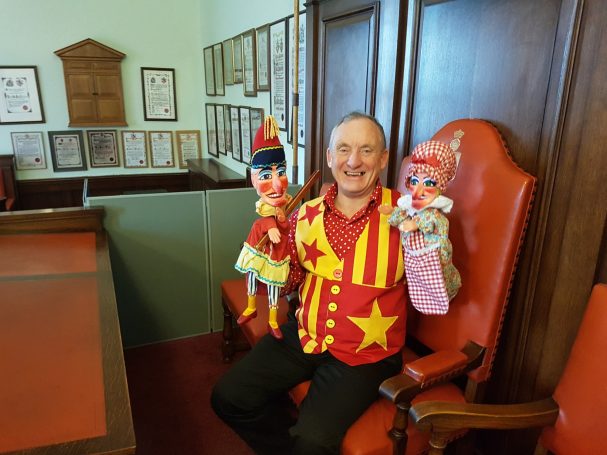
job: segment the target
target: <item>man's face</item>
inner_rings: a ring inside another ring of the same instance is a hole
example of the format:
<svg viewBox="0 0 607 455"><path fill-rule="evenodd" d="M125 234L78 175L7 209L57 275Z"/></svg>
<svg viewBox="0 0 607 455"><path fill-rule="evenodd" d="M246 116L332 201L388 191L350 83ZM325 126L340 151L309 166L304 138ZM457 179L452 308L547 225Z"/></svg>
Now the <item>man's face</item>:
<svg viewBox="0 0 607 455"><path fill-rule="evenodd" d="M412 207L417 210L420 210L426 207L440 195L440 191L436 185L436 181L431 178L426 173L420 172L411 176L407 184L407 188L411 192L412 198Z"/></svg>
<svg viewBox="0 0 607 455"><path fill-rule="evenodd" d="M332 145L327 151L327 161L338 187L338 194L343 197L356 199L369 196L373 192L378 177L387 164L388 160L388 153L382 140L381 135L377 127L371 120L362 118L351 120L342 124L335 130Z"/></svg>
<svg viewBox="0 0 607 455"><path fill-rule="evenodd" d="M288 178L286 172L286 166L282 165L270 166L259 169L257 172L253 172L251 176L252 183L258 194L261 198L263 202L275 207L281 207L287 203L286 194L288 183Z"/></svg>

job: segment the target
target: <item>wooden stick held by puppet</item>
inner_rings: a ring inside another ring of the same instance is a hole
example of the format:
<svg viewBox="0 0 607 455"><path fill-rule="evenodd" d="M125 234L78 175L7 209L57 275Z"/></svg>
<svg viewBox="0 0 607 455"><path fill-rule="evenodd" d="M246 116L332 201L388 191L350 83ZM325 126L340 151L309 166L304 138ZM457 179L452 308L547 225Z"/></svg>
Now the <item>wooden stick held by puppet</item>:
<svg viewBox="0 0 607 455"><path fill-rule="evenodd" d="M454 150L444 143L436 141L427 141L416 146L413 151L406 178L406 185L408 192L397 201L397 206L392 211L388 223L400 229L405 261L405 269L410 299L414 307L424 314L446 314L449 308L449 302L457 293L461 285L461 277L452 262L452 247L449 237L449 222L445 214L450 212L454 201L442 195L448 184L455 176L457 165ZM383 206L380 211L385 214L390 213L391 208Z"/></svg>
<svg viewBox="0 0 607 455"><path fill-rule="evenodd" d="M252 149L251 168L251 181L260 198L256 204L256 211L260 217L253 224L234 268L246 274L247 282L248 306L237 320L238 324L244 324L257 316L256 299L258 281L267 285L268 292L269 312L268 330L276 339L283 339L277 321L277 316L280 288L286 285L289 273L289 258L287 246L289 223L285 209L291 198L287 193L288 182L284 149L278 138L278 126L273 116L267 116L263 124L256 133ZM259 249L255 247L266 234L270 241Z"/></svg>

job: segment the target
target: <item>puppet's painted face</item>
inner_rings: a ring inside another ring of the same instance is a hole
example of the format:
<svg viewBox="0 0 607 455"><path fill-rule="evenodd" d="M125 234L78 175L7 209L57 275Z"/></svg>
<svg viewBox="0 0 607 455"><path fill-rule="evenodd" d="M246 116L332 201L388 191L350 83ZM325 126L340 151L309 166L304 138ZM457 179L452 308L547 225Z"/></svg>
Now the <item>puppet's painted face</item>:
<svg viewBox="0 0 607 455"><path fill-rule="evenodd" d="M420 173L412 175L409 180L407 186L412 195L412 207L417 210L420 210L426 207L436 199L440 195L440 191L437 187L436 181L434 180L425 173Z"/></svg>
<svg viewBox="0 0 607 455"><path fill-rule="evenodd" d="M286 204L287 200L286 195L288 184L288 178L286 172L286 166L282 165L270 166L262 168L257 172L251 175L252 183L262 201L274 207L280 207Z"/></svg>

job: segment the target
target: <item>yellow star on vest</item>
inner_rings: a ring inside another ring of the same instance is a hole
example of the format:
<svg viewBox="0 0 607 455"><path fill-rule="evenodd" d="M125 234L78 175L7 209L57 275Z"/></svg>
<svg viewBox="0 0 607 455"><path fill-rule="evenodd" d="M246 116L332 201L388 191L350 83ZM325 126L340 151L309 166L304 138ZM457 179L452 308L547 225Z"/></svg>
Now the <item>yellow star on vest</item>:
<svg viewBox="0 0 607 455"><path fill-rule="evenodd" d="M347 316L349 320L350 320L360 328L365 334L363 339L356 351L356 353L374 343L378 344L386 350L387 350L387 343L386 332L394 323L398 318L398 316L392 316L386 317L382 316L377 299L375 299L372 308L370 316L367 318Z"/></svg>

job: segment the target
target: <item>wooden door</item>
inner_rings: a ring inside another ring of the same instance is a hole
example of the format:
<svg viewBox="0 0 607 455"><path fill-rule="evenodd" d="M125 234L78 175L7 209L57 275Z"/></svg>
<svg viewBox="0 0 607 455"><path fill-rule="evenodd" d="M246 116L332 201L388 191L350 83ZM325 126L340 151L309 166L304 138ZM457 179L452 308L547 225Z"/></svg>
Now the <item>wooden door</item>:
<svg viewBox="0 0 607 455"><path fill-rule="evenodd" d="M395 38L399 24L401 3L397 0L383 0L379 1L357 0L343 2L335 1L309 2L307 12L307 61L312 62L307 67L306 79L310 81L306 102L306 123L313 126L308 129L306 140L306 171L321 169L321 182L328 182L333 180L325 158L332 128L347 113L356 110L375 115L384 127L388 141L388 149L392 147L390 136L394 119L393 101L396 81L394 75L399 44ZM385 184L386 173L382 177Z"/></svg>

